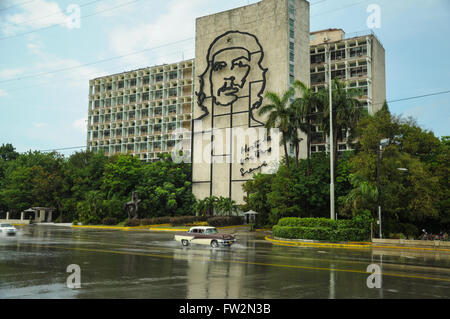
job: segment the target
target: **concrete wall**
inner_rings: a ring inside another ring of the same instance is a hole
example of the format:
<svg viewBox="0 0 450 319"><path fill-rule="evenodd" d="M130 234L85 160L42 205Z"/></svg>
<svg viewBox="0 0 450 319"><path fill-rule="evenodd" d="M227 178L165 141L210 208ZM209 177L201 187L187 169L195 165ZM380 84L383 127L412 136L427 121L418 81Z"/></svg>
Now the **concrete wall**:
<svg viewBox="0 0 450 319"><path fill-rule="evenodd" d="M205 94L205 98L200 104L206 108L207 112L196 103L194 104L193 119L204 117L194 124L193 147L193 193L200 199L212 195L230 197L239 203L243 202L242 184L257 172L269 172L269 167L256 168L265 162L261 158L252 163L241 165L239 161L246 158L246 153L237 148L237 140L227 143L225 149L220 149L227 137L236 132L237 128L261 127L265 120L258 115L254 104L267 90L282 94L289 86L289 0L264 0L255 4L199 18L196 22L196 52L195 69L196 81L195 85L197 96ZM303 0L294 0L295 46L295 78L309 84L309 3ZM219 97L218 89L225 84L230 85L224 79L232 76L240 80L245 77L245 83L239 91L239 98L233 102L223 94ZM230 62L235 58L235 54L248 55L242 48L246 49L251 53L246 67L230 70L229 65L218 71L211 72L213 63L221 60ZM247 138L244 142L249 145L255 140ZM211 138L211 127L216 136L213 142ZM241 168L245 171L256 170L242 175ZM272 147L280 151L279 146L273 143ZM218 162L210 164L211 158ZM222 141L217 135L222 134ZM263 99L261 105L267 104Z"/></svg>
<svg viewBox="0 0 450 319"><path fill-rule="evenodd" d="M377 39L376 37L370 36L371 41L372 69L372 85L373 107L373 111L374 113L381 109L383 104L386 99L386 76L385 53L385 49Z"/></svg>
<svg viewBox="0 0 450 319"><path fill-rule="evenodd" d="M326 29L328 30L324 30L313 32L311 33L310 38L310 44L311 46L325 43L324 40L325 38L329 38L331 43L332 42L336 42L341 40L344 39L345 33L343 30L339 29Z"/></svg>

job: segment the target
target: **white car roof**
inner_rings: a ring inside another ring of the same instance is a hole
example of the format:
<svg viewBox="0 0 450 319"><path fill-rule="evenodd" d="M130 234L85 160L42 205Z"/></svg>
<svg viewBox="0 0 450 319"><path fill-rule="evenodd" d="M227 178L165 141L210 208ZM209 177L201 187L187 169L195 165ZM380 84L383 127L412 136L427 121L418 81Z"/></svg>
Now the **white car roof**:
<svg viewBox="0 0 450 319"><path fill-rule="evenodd" d="M215 229L215 227L209 226L198 226L194 227L191 227L190 230L195 229L205 229L203 230L208 229Z"/></svg>

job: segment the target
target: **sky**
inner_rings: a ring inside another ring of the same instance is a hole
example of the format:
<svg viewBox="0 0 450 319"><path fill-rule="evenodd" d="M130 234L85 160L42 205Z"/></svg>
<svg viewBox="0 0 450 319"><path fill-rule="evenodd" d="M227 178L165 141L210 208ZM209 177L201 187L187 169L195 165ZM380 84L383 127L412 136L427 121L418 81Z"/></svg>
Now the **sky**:
<svg viewBox="0 0 450 319"><path fill-rule="evenodd" d="M0 0L0 144L10 143L20 152L31 150L58 150L67 156L86 145L86 124L88 105L89 79L139 68L193 58L195 54L195 18L259 2L254 0L76 0ZM332 28L341 28L349 35L356 32L367 33L372 29L386 50L386 92L388 102L418 96L450 91L450 0L368 0L311 0L310 31ZM450 135L450 93L389 103L391 112L406 117L413 116L423 129L433 131L437 137Z"/></svg>

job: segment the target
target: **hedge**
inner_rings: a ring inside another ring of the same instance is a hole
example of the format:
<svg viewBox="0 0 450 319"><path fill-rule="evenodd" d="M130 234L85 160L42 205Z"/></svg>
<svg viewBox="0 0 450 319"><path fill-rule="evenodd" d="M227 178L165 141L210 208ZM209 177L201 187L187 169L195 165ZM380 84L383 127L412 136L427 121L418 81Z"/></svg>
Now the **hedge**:
<svg viewBox="0 0 450 319"><path fill-rule="evenodd" d="M216 227L227 226L242 225L244 222L244 218L240 216L214 216L216 217L211 217L207 219L208 225Z"/></svg>
<svg viewBox="0 0 450 319"><path fill-rule="evenodd" d="M360 241L367 240L369 236L367 233L357 228L336 229L334 230L330 228L324 227L294 227L274 225L273 228L273 235L276 237L291 239L298 239L319 240L335 242L354 241Z"/></svg>
<svg viewBox="0 0 450 319"><path fill-rule="evenodd" d="M335 242L344 241L361 241L369 239L370 235L370 227L372 220L370 212L364 211L350 220L333 220L325 218L303 218L289 217L280 219L277 225L273 226L273 235L277 237L292 239L301 239L322 240Z"/></svg>
<svg viewBox="0 0 450 319"><path fill-rule="evenodd" d="M102 219L102 225L114 225L118 224L118 222L117 218L111 217L106 217Z"/></svg>
<svg viewBox="0 0 450 319"><path fill-rule="evenodd" d="M279 226L298 227L322 227L337 228L337 224L335 220L333 220L325 218L303 218L291 217L287 217L279 220L278 224Z"/></svg>
<svg viewBox="0 0 450 319"><path fill-rule="evenodd" d="M177 217L172 217L170 218L170 222L172 226L177 226L181 225L190 224L197 222L206 222L208 217L204 216L175 216Z"/></svg>

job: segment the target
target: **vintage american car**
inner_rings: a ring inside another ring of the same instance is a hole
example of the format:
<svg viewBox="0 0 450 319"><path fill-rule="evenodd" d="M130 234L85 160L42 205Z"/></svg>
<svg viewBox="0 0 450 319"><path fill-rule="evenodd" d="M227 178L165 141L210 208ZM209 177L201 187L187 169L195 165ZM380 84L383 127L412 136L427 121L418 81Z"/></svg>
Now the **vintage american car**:
<svg viewBox="0 0 450 319"><path fill-rule="evenodd" d="M8 223L0 223L0 233L5 234L3 235L11 236L16 235L16 228Z"/></svg>
<svg viewBox="0 0 450 319"><path fill-rule="evenodd" d="M225 234L220 234L215 227L205 226L198 226L190 228L188 232L176 234L175 236L175 240L180 242L184 246L188 246L191 244L198 244L209 245L214 248L221 246L231 246L236 240L233 235Z"/></svg>

